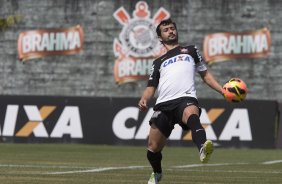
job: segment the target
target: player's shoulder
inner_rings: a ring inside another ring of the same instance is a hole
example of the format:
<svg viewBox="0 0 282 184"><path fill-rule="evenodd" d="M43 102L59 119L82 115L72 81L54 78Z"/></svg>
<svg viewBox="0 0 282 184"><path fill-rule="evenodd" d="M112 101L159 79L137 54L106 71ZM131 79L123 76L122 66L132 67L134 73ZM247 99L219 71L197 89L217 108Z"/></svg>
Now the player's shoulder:
<svg viewBox="0 0 282 184"><path fill-rule="evenodd" d="M201 55L199 50L196 45L190 45L186 46L186 47L188 51L188 55L189 54L195 59L196 63L201 62L203 62L204 61L202 56Z"/></svg>
<svg viewBox="0 0 282 184"><path fill-rule="evenodd" d="M153 61L153 64L157 65L160 64L168 58L167 52L166 54L164 54L160 56Z"/></svg>
<svg viewBox="0 0 282 184"><path fill-rule="evenodd" d="M158 62L164 60L162 59L168 57L166 56L168 55L164 54L160 56L154 60L154 61Z"/></svg>
<svg viewBox="0 0 282 184"><path fill-rule="evenodd" d="M199 54L199 50L196 45L189 45L185 47L187 49L189 54L192 55L198 55Z"/></svg>
<svg viewBox="0 0 282 184"><path fill-rule="evenodd" d="M195 45L189 45L184 47L186 48L190 51L193 51L194 52L198 50L197 46Z"/></svg>

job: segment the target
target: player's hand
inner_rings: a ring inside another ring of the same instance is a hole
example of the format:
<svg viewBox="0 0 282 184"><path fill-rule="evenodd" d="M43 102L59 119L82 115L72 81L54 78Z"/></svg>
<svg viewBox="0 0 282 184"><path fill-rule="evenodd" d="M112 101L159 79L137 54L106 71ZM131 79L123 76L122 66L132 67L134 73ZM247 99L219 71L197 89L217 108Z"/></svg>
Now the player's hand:
<svg viewBox="0 0 282 184"><path fill-rule="evenodd" d="M221 90L221 94L225 99L225 91L226 91L223 87Z"/></svg>
<svg viewBox="0 0 282 184"><path fill-rule="evenodd" d="M143 111L147 109L148 108L147 105L147 101L143 99L141 99L138 104L140 112L141 111Z"/></svg>

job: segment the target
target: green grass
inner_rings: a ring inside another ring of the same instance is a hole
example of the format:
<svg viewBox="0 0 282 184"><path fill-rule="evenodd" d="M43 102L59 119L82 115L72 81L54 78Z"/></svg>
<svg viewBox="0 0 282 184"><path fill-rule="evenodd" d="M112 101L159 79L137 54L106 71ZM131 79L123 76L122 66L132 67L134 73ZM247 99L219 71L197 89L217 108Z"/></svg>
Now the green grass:
<svg viewBox="0 0 282 184"><path fill-rule="evenodd" d="M0 184L7 184L85 184L146 184L151 173L151 169L146 158L146 147L88 145L74 144L0 144ZM204 166L200 164L196 148L166 147L163 153L163 162L164 178L160 184L211 183L233 184L242 183L251 184L282 183L282 163L264 164L262 162L277 160L282 160L282 150L235 149L216 149L209 163ZM98 172L98 169L104 169L109 169ZM140 166L135 168L128 168L131 166Z"/></svg>

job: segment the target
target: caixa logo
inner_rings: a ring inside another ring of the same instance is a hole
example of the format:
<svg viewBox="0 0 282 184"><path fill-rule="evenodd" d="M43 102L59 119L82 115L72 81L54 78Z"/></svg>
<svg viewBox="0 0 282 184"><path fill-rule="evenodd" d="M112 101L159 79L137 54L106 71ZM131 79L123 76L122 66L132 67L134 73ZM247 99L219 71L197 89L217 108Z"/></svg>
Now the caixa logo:
<svg viewBox="0 0 282 184"><path fill-rule="evenodd" d="M47 138L49 137L54 138L60 138L64 135L68 135L72 138L83 138L83 135L79 110L78 106L65 106L62 111L57 120L52 117L57 108L56 106L43 106L40 108L34 105L25 105L21 106L17 105L7 105L3 126L0 127L0 135L5 136L28 137L33 134L34 137ZM52 122L47 122L50 124L55 124L50 131L47 127L43 122L48 118L50 118ZM25 116L20 116L23 114L18 112L23 109ZM21 123L25 120L24 124ZM52 132L49 135L48 132Z"/></svg>
<svg viewBox="0 0 282 184"><path fill-rule="evenodd" d="M225 124L219 126L220 132L216 134L213 128L212 124L216 122L217 118L221 116L225 110L224 108L214 108L209 110L208 113L203 107L202 112L200 119L204 128L206 129L207 139L213 140L224 141L228 141L235 137L242 141L252 141L252 135L249 116L248 110L245 108L234 108L231 113L225 117L227 120ZM152 108L149 109L145 117L142 121L140 126L136 126L126 127L126 120L132 119L138 122L139 113L139 109L136 107L126 107L117 113L113 120L112 126L114 134L120 139L126 140L135 139L147 139L148 134L149 130L149 120L154 112ZM192 140L190 131L184 134L180 126L175 126L174 130L169 138L171 140Z"/></svg>

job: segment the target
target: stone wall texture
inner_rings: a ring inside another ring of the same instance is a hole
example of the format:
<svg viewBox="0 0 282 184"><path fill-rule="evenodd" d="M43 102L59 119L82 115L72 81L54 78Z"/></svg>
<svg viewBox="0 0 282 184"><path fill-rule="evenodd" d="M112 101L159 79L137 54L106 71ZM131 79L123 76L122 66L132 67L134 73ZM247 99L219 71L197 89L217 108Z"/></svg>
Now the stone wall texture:
<svg viewBox="0 0 282 184"><path fill-rule="evenodd" d="M113 40L118 37L122 29L122 25L113 17L113 13L122 6L128 13L132 14L138 1L134 0L4 0L0 0L0 20L5 20L0 29L0 95L32 95L65 96L126 97L140 97L147 81L140 81L117 85L114 80L113 73L115 58L113 50ZM249 88L248 99L282 100L282 1L276 0L238 0L234 1L220 0L146 0L152 15L161 7L169 11L173 20L177 23L179 32L180 44L195 44L202 52L204 36L208 34L219 32L237 32L255 30L266 27L270 30L272 39L271 54L265 58L247 59L235 59L210 65L210 69L218 80L222 84L232 77L237 76L245 80ZM85 36L83 52L76 55L60 56L51 56L29 60L24 64L18 60L17 45L17 40L20 33L28 30L71 27L78 24L83 27ZM218 99L223 98L205 85L197 75L197 95L201 98L214 98ZM8 24L9 16L22 15L20 20Z"/></svg>

